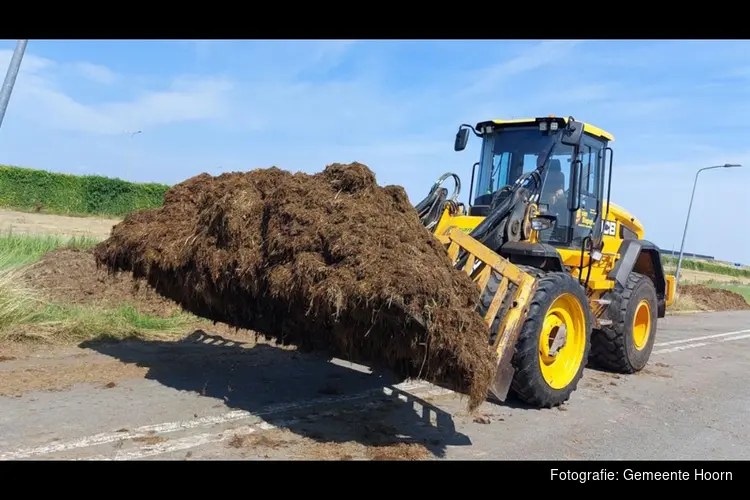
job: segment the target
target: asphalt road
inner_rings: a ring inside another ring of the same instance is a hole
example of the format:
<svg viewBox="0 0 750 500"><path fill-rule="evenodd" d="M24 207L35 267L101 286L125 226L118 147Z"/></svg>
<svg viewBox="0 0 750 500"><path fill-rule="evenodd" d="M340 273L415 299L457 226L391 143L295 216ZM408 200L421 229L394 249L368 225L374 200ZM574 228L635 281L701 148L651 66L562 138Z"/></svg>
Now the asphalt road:
<svg viewBox="0 0 750 500"><path fill-rule="evenodd" d="M50 384L74 373L82 373L73 386L62 390L28 390L0 398L0 458L5 459L318 459L372 459L395 458L467 459L750 459L750 393L747 389L747 368L750 364L750 312L734 312L672 316L660 321L658 337L650 366L638 375L619 376L587 369L582 385L563 409L537 410L487 403L482 408L486 419L466 415L464 398L425 383L408 383L393 387L387 375L368 372L366 368L260 345L248 349L198 336L177 345L132 342L104 345L0 363L0 378L23 377L28 387L50 375Z"/></svg>

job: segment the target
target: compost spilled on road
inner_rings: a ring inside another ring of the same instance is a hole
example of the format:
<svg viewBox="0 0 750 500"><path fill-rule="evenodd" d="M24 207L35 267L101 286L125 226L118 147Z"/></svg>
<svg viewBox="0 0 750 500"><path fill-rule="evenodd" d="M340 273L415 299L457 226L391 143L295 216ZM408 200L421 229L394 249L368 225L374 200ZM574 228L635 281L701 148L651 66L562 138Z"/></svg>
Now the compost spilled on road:
<svg viewBox="0 0 750 500"><path fill-rule="evenodd" d="M113 229L111 237L95 248L96 262L114 272L127 272L137 279L145 279L156 292L200 317L255 331L271 339L303 349L323 350L334 356L388 367L403 377L417 377L444 384L469 395L471 409L483 403L495 372L495 356L488 344L488 329L475 309L479 291L465 274L453 268L442 245L423 227L403 188L395 186L380 187L368 166L356 164L332 164L317 174L292 173L275 168L211 176L204 173L178 184L167 192L163 207L133 213Z"/></svg>

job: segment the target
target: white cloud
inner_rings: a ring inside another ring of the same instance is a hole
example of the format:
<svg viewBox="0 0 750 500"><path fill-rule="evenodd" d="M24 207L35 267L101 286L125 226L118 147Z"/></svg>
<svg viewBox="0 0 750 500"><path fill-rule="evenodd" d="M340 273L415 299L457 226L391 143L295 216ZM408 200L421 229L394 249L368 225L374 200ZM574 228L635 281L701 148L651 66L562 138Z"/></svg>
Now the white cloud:
<svg viewBox="0 0 750 500"><path fill-rule="evenodd" d="M338 66L356 45L357 41L345 40L306 40L302 43L298 40L256 40L247 42L241 51L228 45L226 58L231 60L230 66L241 66L248 79L254 82L280 84L287 84L296 80L303 74L307 72L322 74Z"/></svg>
<svg viewBox="0 0 750 500"><path fill-rule="evenodd" d="M79 62L75 64L76 69L80 71L83 76L97 83L108 85L114 83L118 77L110 69L105 66L100 65L87 62Z"/></svg>
<svg viewBox="0 0 750 500"><path fill-rule="evenodd" d="M233 83L229 80L218 78L186 79L177 78L167 90L159 91L146 91L133 100L106 103L93 108L102 120L108 118L120 128L147 128L181 122L206 120L220 118L228 114L230 104L227 95L233 88Z"/></svg>
<svg viewBox="0 0 750 500"><path fill-rule="evenodd" d="M482 69L474 77L474 83L464 92L471 94L490 91L502 82L511 77L549 65L562 63L563 59L582 41L564 40L562 41L546 41L540 42L525 50L517 56Z"/></svg>
<svg viewBox="0 0 750 500"><path fill-rule="evenodd" d="M109 85L123 79L123 89L131 84L126 75L117 75L105 66L81 61L69 66L75 69L75 74L51 60L27 54L13 95L13 110L45 127L71 132L102 135L120 134L125 129L144 129L178 123L212 120L225 129L268 132L288 129L291 123L309 128L305 135L309 142L340 128L343 143L367 148L391 134L396 142L401 141L419 113L432 112L433 102L443 102L439 114L455 116L455 120L471 118L471 107L483 99L482 95L470 97L438 85L428 87L419 92L398 93L383 87L369 73L353 75L346 79L326 80L318 77L341 64L358 42L350 40L316 40L301 44L295 41L250 42L248 51L232 54L237 63L249 69L249 78L242 83L225 77L177 77L162 89L137 87L137 94L129 98L91 102L86 97L64 89L76 88L64 78L84 78ZM492 64L482 72L487 83L512 76L556 62L579 42L541 42L519 56L498 64ZM231 42L212 41L192 41L197 52L204 55L220 47L232 51ZM431 125L425 120L419 128L454 127L455 123ZM0 65L10 57L10 51L0 51ZM305 76L319 75L311 80Z"/></svg>
<svg viewBox="0 0 750 500"><path fill-rule="evenodd" d="M120 99L94 103L86 102L85 96L74 96L64 91L60 82L70 75L60 64L28 53L24 58L14 90L9 108L41 126L65 131L101 135L120 134L123 129L145 129L174 123L215 119L227 115L230 109L229 96L234 84L229 80L220 78L177 78L163 90L142 90L135 97L128 100ZM115 74L104 66L83 62L78 62L72 65L79 77L96 80L101 83L114 83ZM5 65L11 56L11 51L0 51L0 65Z"/></svg>

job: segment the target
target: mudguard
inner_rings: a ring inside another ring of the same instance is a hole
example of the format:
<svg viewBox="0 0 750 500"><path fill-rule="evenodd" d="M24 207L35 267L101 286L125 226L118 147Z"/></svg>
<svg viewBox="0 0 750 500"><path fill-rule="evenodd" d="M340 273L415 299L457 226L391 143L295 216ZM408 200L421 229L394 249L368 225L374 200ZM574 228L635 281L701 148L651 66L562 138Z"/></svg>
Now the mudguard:
<svg viewBox="0 0 750 500"><path fill-rule="evenodd" d="M619 249L620 257L608 275L609 279L615 280L619 287L624 287L631 272L636 272L650 277L654 284L657 292L658 305L657 318L665 317L667 283L662 264L660 248L650 241L645 240L625 239Z"/></svg>

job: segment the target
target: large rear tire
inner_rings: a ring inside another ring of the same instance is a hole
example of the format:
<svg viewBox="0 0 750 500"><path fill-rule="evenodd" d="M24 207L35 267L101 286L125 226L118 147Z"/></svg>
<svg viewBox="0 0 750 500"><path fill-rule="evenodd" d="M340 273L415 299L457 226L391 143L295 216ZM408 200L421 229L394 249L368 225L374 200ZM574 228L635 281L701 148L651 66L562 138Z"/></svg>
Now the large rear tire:
<svg viewBox="0 0 750 500"><path fill-rule="evenodd" d="M657 298L655 286L649 277L635 272L629 274L625 289L610 292L605 298L612 300L604 317L612 320L612 324L595 330L592 334L591 362L593 366L610 371L627 374L634 373L643 369L648 362L654 345L657 327Z"/></svg>
<svg viewBox="0 0 750 500"><path fill-rule="evenodd" d="M548 408L560 405L567 401L576 389L588 360L593 317L584 289L574 277L564 272L552 272L538 276L537 290L530 301L528 316L522 326L512 363L516 371L511 386L511 391L524 402L535 407ZM558 345L554 342L558 336Z"/></svg>

